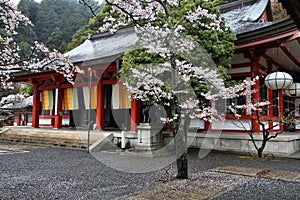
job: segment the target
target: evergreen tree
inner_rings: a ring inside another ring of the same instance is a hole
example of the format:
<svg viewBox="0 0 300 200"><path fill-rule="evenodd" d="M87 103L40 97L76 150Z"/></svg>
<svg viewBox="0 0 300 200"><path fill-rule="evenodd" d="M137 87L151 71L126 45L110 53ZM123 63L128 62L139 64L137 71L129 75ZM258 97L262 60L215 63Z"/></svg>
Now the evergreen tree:
<svg viewBox="0 0 300 200"><path fill-rule="evenodd" d="M73 36L71 41L68 45L67 49L68 51L78 46L82 43L87 39L89 34L93 34L97 32L99 28L100 27L104 24L103 20L104 22L105 17L109 16L112 14L111 11L111 6L106 4L105 3L103 7L100 11L96 16L90 19L88 24L80 28ZM118 16L113 16L116 17Z"/></svg>
<svg viewBox="0 0 300 200"><path fill-rule="evenodd" d="M29 27L21 26L18 30L19 33L17 39L18 41L23 43L23 46L27 46L32 45L34 41L38 41L46 44L52 49L56 49L64 53L66 49L66 44L70 42L73 34L81 27L88 23L88 21L92 15L87 7L83 6L75 0L44 0L38 4L33 0L21 0L18 6L21 12L31 20L35 26L33 27ZM26 54L26 50L24 50L24 54Z"/></svg>
<svg viewBox="0 0 300 200"><path fill-rule="evenodd" d="M63 38L62 36L62 32L59 27L55 27L50 36L49 36L47 41L46 44L49 48L54 49L57 47L61 47L60 46L62 42L61 42Z"/></svg>

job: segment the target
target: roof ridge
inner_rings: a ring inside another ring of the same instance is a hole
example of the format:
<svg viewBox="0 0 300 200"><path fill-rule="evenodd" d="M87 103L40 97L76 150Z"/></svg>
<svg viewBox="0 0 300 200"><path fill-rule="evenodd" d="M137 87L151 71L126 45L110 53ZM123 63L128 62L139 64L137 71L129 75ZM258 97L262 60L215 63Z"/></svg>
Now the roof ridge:
<svg viewBox="0 0 300 200"><path fill-rule="evenodd" d="M232 0L230 1L229 1L222 3L217 6L219 6L221 10L225 10L226 11L234 9L241 6L242 5L247 5L253 3L255 3L260 0Z"/></svg>
<svg viewBox="0 0 300 200"><path fill-rule="evenodd" d="M132 26L124 28L123 28L117 31L112 33L113 32L108 31L100 33L93 34L89 34L88 39L91 40L107 37L114 35L120 34L133 31L134 29L134 27Z"/></svg>

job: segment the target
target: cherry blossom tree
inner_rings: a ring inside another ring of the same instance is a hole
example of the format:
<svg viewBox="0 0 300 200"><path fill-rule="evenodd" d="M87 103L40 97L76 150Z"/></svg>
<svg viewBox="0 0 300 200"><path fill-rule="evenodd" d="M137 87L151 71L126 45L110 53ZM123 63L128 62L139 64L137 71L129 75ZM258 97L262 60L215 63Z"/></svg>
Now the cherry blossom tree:
<svg viewBox="0 0 300 200"><path fill-rule="evenodd" d="M0 102L0 106L7 104L12 104L22 102L22 101L26 101L26 105L32 105L32 96L27 95L29 94L23 94L19 93L17 94L11 94L5 97L2 97Z"/></svg>
<svg viewBox="0 0 300 200"><path fill-rule="evenodd" d="M36 42L32 47L31 55L27 58L23 59L22 60L19 54L21 50L17 43L14 40L14 36L18 34L16 30L21 23L31 26L33 25L29 20L29 19L22 14L11 1L7 0L0 0L0 16L1 24L0 47L1 58L0 61L0 78L2 86L8 87L11 86L10 82L13 73L23 70L34 72L49 71L54 71L64 75L65 78L71 83L73 83L73 78L77 72L81 72L78 67L73 65L69 58L64 57L64 55L56 51L51 51L43 44Z"/></svg>
<svg viewBox="0 0 300 200"><path fill-rule="evenodd" d="M273 120L263 121L261 117L261 112L263 107L271 105L270 104L270 102L266 101L264 102L249 102L248 104L240 105L229 105L228 109L229 108L238 120L235 120L234 125L238 127L242 128L247 131L248 134L255 149L256 149L258 158L263 158L263 153L265 149L268 142L284 132L285 131L274 131L275 128L279 128L280 125L284 125L287 127L291 127L296 124L295 115L295 111L290 111L285 114L285 116L279 116L279 120L273 121ZM254 113L252 117L257 121L260 126L262 132L258 135L250 129L250 130L246 128L245 124L241 121L238 119L242 116L235 111L240 110L246 110L249 109ZM269 122L272 122L273 126L269 126ZM261 138L259 138L255 136L259 136Z"/></svg>
<svg viewBox="0 0 300 200"><path fill-rule="evenodd" d="M123 61L123 67L120 74L127 88L132 94L133 98L161 105L165 108L167 115L165 122L171 123L174 137L177 156L177 178L188 178L187 151L187 134L190 118L197 118L211 121L222 117L217 111L214 105L216 101L226 98L233 98L246 93L245 87L249 85L251 81L232 87L225 87L224 78L219 72L229 65L231 57L233 53L235 36L220 17L220 13L213 1L198 0L194 1L180 0L134 0L124 1L120 0L110 1L106 0L107 5L112 6L112 15L105 18L104 24L98 31L109 31L113 33L124 27L134 26L139 39L136 47L124 54Z"/></svg>

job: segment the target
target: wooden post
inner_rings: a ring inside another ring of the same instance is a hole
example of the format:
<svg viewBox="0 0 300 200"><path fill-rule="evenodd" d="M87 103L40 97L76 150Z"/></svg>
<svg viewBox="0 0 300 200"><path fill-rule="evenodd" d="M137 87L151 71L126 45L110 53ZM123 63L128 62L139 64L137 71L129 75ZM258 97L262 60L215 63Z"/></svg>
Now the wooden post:
<svg viewBox="0 0 300 200"><path fill-rule="evenodd" d="M40 91L38 91L37 85L34 85L33 92L33 100L32 117L32 127L34 128L38 128L39 126L39 122L40 106Z"/></svg>
<svg viewBox="0 0 300 200"><path fill-rule="evenodd" d="M19 110L17 113L18 120L17 118L17 126L21 126L21 114Z"/></svg>
<svg viewBox="0 0 300 200"><path fill-rule="evenodd" d="M54 110L52 110L50 111L51 121L51 126L53 126L54 128L55 124L55 115ZM56 105L56 102L55 103Z"/></svg>
<svg viewBox="0 0 300 200"><path fill-rule="evenodd" d="M131 104L131 112L130 131L136 131L136 126L139 125L140 121L140 102L138 100L134 99L132 99Z"/></svg>
<svg viewBox="0 0 300 200"><path fill-rule="evenodd" d="M97 94L97 103L96 116L96 120L97 130L103 130L104 128L104 100L103 89L103 85L101 79L100 81L99 79L97 89L98 87Z"/></svg>
<svg viewBox="0 0 300 200"><path fill-rule="evenodd" d="M54 128L62 128L62 110L63 94L63 89L61 88L59 88L55 91L58 93L54 95L57 95L57 98L54 98L58 101L54 103L58 104L57 105L56 109L57 109L55 113L56 115L55 114Z"/></svg>

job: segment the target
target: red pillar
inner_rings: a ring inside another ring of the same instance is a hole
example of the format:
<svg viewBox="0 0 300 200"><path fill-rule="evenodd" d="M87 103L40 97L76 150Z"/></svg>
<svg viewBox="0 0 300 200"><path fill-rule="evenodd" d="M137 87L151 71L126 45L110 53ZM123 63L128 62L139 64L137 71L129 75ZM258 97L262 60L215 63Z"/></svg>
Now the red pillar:
<svg viewBox="0 0 300 200"><path fill-rule="evenodd" d="M21 126L21 115L20 110L17 114L18 117L17 122L17 126Z"/></svg>
<svg viewBox="0 0 300 200"><path fill-rule="evenodd" d="M97 88L98 88L97 93L97 103L96 116L96 120L97 130L103 130L104 128L104 100L103 89L103 85L101 81L102 80L99 80Z"/></svg>
<svg viewBox="0 0 300 200"><path fill-rule="evenodd" d="M205 131L209 131L212 130L211 123L209 121L205 120L204 123L204 129Z"/></svg>
<svg viewBox="0 0 300 200"><path fill-rule="evenodd" d="M57 102L55 102L57 105L57 111L55 116L54 127L55 128L62 128L62 114L61 116L62 110L63 94L63 89L59 88L57 89L59 90L55 90L59 93L58 94Z"/></svg>
<svg viewBox="0 0 300 200"><path fill-rule="evenodd" d="M140 121L140 102L138 100L134 99L132 99L131 104L131 122L130 131L136 131L136 126L139 125Z"/></svg>
<svg viewBox="0 0 300 200"><path fill-rule="evenodd" d="M32 127L34 128L38 128L39 126L39 122L40 106L40 91L38 91L36 84L34 87L33 96L33 100L32 117Z"/></svg>
<svg viewBox="0 0 300 200"><path fill-rule="evenodd" d="M251 72L252 70L252 78L253 78L259 75L259 61L260 57L254 50L250 52L252 61ZM252 99L252 103L256 103L260 101L260 82L261 81L257 80L255 85L251 88L257 92L252 93L251 97ZM252 131L255 132L260 132L260 126L257 120L256 113L254 112L256 111L252 112L252 118L251 122L252 126Z"/></svg>
<svg viewBox="0 0 300 200"><path fill-rule="evenodd" d="M53 126L54 128L55 124L55 117L54 110L52 110L50 111L51 119L51 126ZM55 103L56 103L56 102L55 101Z"/></svg>

